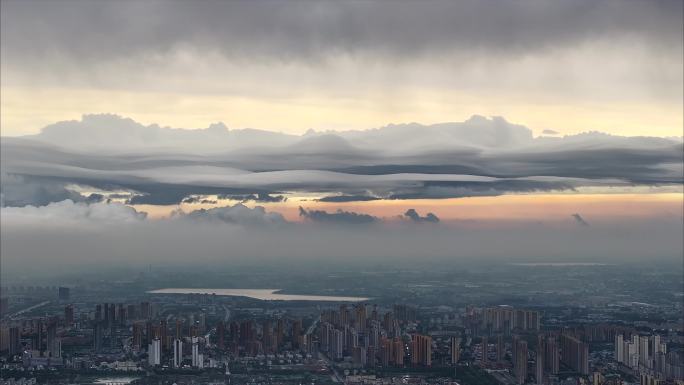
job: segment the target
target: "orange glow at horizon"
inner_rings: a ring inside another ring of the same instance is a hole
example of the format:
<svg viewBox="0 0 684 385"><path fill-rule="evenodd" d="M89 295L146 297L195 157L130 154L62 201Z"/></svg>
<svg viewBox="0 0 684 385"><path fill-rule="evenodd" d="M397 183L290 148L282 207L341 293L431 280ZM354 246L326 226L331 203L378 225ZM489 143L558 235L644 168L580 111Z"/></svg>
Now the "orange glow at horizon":
<svg viewBox="0 0 684 385"><path fill-rule="evenodd" d="M416 209L422 216L431 211L444 221L514 221L565 220L572 214L578 213L585 217L594 219L639 218L654 218L661 217L681 218L684 210L684 195L680 193L653 193L651 194L529 194L441 199L381 200L357 202L323 202L302 198L291 198L284 202L272 203L262 203L248 202L244 204L249 207L262 206L268 211L281 213L288 221L301 221L299 214L299 206L309 210L322 210L333 212L338 210L351 211L375 216L390 220L401 215L410 208ZM166 206L138 205L134 207L140 211L147 212L151 218L159 218L168 217L173 210L182 209L185 213L203 208L207 209L235 204L235 202L218 204L186 204Z"/></svg>

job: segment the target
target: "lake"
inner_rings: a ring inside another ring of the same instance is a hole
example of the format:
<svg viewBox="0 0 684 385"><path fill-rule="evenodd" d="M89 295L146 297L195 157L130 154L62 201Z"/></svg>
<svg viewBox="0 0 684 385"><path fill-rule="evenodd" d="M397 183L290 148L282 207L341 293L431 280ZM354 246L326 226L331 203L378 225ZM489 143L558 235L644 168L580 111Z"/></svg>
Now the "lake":
<svg viewBox="0 0 684 385"><path fill-rule="evenodd" d="M562 267L581 267L604 266L609 266L609 264L604 263L582 262L539 262L535 263L510 263L510 265L521 266L527 266L534 267L539 266Z"/></svg>
<svg viewBox="0 0 684 385"><path fill-rule="evenodd" d="M219 289L197 288L165 288L156 290L148 291L148 293L157 294L214 294L218 296L236 296L247 297L261 300L276 301L312 301L335 302L360 302L369 300L369 298L363 297L331 296L309 295L283 294L277 293L282 289Z"/></svg>

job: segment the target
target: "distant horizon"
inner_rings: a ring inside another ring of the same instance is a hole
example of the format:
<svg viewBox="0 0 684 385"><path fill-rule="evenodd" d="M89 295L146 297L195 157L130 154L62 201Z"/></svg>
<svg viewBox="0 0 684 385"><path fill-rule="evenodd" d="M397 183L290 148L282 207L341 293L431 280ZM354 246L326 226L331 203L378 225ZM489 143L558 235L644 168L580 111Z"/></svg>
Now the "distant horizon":
<svg viewBox="0 0 684 385"><path fill-rule="evenodd" d="M246 126L234 127L227 123L230 119L213 121L205 127L177 127L170 125L163 125L155 121L143 123L123 114L119 114L112 112L100 112L98 113L83 113L77 118L54 121L35 129L35 132L19 132L1 135L9 138L32 137L41 134L46 128L58 123L80 122L86 117L94 116L115 117L124 120L131 120L146 127L157 127L161 129L192 131L210 130L214 127L224 126L227 131L255 130L295 136L303 136L314 134L338 133L371 131L386 128L412 126L410 125L431 126L465 122L473 118L482 117L487 119L498 118L506 120L506 116L498 115L483 115L474 113L463 120L452 120L428 122L415 121L391 122L377 126L370 126L366 128L343 128L344 124L340 123L338 128L322 128L310 127L291 130L272 128L261 128L257 126ZM668 139L677 139L684 140L684 131L679 135L669 135L627 134L621 133L618 127L614 132L585 128L581 128L569 133L563 133L556 131L550 127L545 129L531 130L535 137L557 137L576 136L586 134L599 133L613 136L632 137L650 137ZM525 122L515 122L514 124L525 126Z"/></svg>

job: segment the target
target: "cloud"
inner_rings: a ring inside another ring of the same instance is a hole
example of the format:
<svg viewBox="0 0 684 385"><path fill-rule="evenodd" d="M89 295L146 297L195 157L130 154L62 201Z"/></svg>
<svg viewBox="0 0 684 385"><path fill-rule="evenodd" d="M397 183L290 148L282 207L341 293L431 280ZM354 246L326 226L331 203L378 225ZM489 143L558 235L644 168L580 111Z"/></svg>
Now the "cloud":
<svg viewBox="0 0 684 385"><path fill-rule="evenodd" d="M681 103L681 20L682 4L676 1L635 2L579 0L565 3L533 0L504 4L476 1L456 2L436 1L426 8L415 3L362 2L356 3L289 1L254 4L250 2L203 2L190 8L183 4L151 0L141 4L78 3L68 0L46 2L30 0L2 3L0 53L8 110L3 116L15 132L36 132L35 122L43 123L49 106L38 117L24 118L30 105L47 91L35 92L31 89L50 90L89 111L113 110L118 101L93 103L91 89L105 92L102 97L136 97L136 106L120 107L146 119L155 116L170 124L176 119L201 119L192 113L199 102L208 117L239 116L240 125L249 126L266 121L274 128L287 123L286 119L256 119L240 105L226 113L226 103L256 102L254 114L268 107L290 107L315 98L325 109L295 109L350 116L349 99L357 100L359 107L410 119L397 110L411 109L426 119L435 113L415 106L429 94L448 101L440 109L444 115L453 110L454 100L487 101L492 113L509 98L550 112L537 103L541 97L572 106L594 102L620 109L641 102L648 116L635 112L644 121ZM350 119L359 127L370 121L361 115ZM328 127L347 123L315 117ZM171 95L166 102L159 103L159 95ZM82 112L71 109L67 115Z"/></svg>
<svg viewBox="0 0 684 385"><path fill-rule="evenodd" d="M295 130L318 125L332 127L347 124L357 127L380 124L385 119L400 120L446 118L452 113L462 116L471 108L486 108L483 112L531 113L531 123L543 116L563 116L556 105L577 119L561 119L560 128L574 131L586 125L613 129L615 117L601 111L639 105L623 118L631 131L651 124L661 132L672 132L681 125L681 120L662 117L681 105L682 59L681 1L632 2L579 0L565 3L531 0L502 5L482 1L452 2L438 1L425 8L414 3L391 4L383 2L357 3L286 1L266 5L249 2L203 2L189 9L186 5L155 0L118 5L100 2L84 5L68 0L46 2L30 0L3 2L0 52L3 72L3 133L33 132L60 111L59 116L73 116L82 111L121 111L165 124L209 118L203 124L230 117L235 125ZM544 117L538 124L551 127L554 122ZM226 130L219 128L210 131L218 137ZM204 112L199 116L193 113L200 104ZM273 118L258 116L267 109ZM542 99L554 101L545 106L537 102ZM589 104L599 116L585 110ZM34 111L36 103L42 106L42 112ZM426 108L425 97L433 100ZM531 112L523 106L535 105Z"/></svg>
<svg viewBox="0 0 684 385"><path fill-rule="evenodd" d="M580 214L576 213L574 214L572 214L572 216L579 225L584 226L588 226L590 225Z"/></svg>
<svg viewBox="0 0 684 385"><path fill-rule="evenodd" d="M461 50L477 50L507 54L523 54L556 47L579 45L592 39L629 37L659 46L675 46L681 39L681 1L633 2L580 0L571 2L529 1L506 3L475 1L433 2L428 8L419 3L357 2L350 3L294 1L261 3L245 2L208 2L192 5L150 0L143 4L135 3L111 4L107 2L79 3L68 1L12 1L2 4L3 55L15 60L40 59L58 52L64 56L80 58L85 63L100 63L118 57L169 54L182 47L196 46L204 50L216 49L226 56L246 56L279 60L315 61L337 52L353 55L373 53L399 59L428 53L437 54ZM83 30L98 32L83 36Z"/></svg>
<svg viewBox="0 0 684 385"><path fill-rule="evenodd" d="M95 203L102 202L106 200L106 197L102 194L97 193L93 193L85 197L85 202L90 203Z"/></svg>
<svg viewBox="0 0 684 385"><path fill-rule="evenodd" d="M280 195L272 195L268 193L259 192L255 194L241 195L232 195L224 194L219 196L220 199L240 200L244 202L252 201L256 202L265 203L274 203L283 202L287 200L286 196Z"/></svg>
<svg viewBox="0 0 684 385"><path fill-rule="evenodd" d="M200 203L202 200L201 196L189 196L191 197L187 197L182 200L182 203L194 204L195 203Z"/></svg>
<svg viewBox="0 0 684 385"><path fill-rule="evenodd" d="M143 150L163 153L170 151L186 153L184 157L176 160L179 164L193 164L197 160L187 153L208 153L222 152L228 149L267 145L288 145L299 139L299 136L253 129L230 130L222 123L216 123L201 129L189 129L162 127L156 124L144 125L131 119L114 114L84 114L80 120L60 121L43 127L38 135L26 137L39 139L44 142L70 149L76 149L87 147L92 151L100 151L105 155L127 153ZM147 160L145 158L129 159L130 166ZM111 143L115 138L117 143Z"/></svg>
<svg viewBox="0 0 684 385"><path fill-rule="evenodd" d="M408 218L414 222L423 223L421 222L438 223L440 220L437 216L432 213L428 213L423 217L418 214L415 209L408 209L404 214L404 216Z"/></svg>
<svg viewBox="0 0 684 385"><path fill-rule="evenodd" d="M118 117L106 115L103 123L91 115L78 122L63 122L53 127L51 136L36 135L19 138L3 138L1 170L4 177L1 189L4 205L40 205L65 199L84 200L83 196L69 188L73 185L87 186L102 191L130 191L129 204L173 205L194 196L217 196L235 200L274 203L284 201L289 194L317 194L321 201L335 202L380 199L434 199L475 196L492 196L522 192L569 191L584 187L633 186L674 186L683 184L682 139L613 136L595 132L561 137L533 137L528 128L510 123L502 118L486 118L477 116L460 123L392 125L375 130L329 132L325 134L287 135L256 130L186 130L146 126ZM187 137L192 145L178 147ZM224 145L231 151L213 151Z"/></svg>
<svg viewBox="0 0 684 385"><path fill-rule="evenodd" d="M542 134L547 135L558 135L561 134L557 131L549 129L544 129L542 132Z"/></svg>
<svg viewBox="0 0 684 385"><path fill-rule="evenodd" d="M182 203L193 204L217 204L218 200L208 199L202 196L197 196L193 195L185 198L182 201Z"/></svg>
<svg viewBox="0 0 684 385"><path fill-rule="evenodd" d="M338 210L332 214L322 210L307 210L300 206L299 209L299 216L314 222L317 222L333 224L368 224L378 222L379 218L366 214L361 214L348 211Z"/></svg>
<svg viewBox="0 0 684 385"><path fill-rule="evenodd" d="M66 183L45 178L34 178L11 174L2 173L1 179L2 183L0 189L0 207L9 206L44 205L69 199L73 201L83 201L86 199L78 193L70 190L66 188Z"/></svg>
<svg viewBox="0 0 684 385"><path fill-rule="evenodd" d="M146 213L137 211L133 208L119 203L95 203L75 202L71 200L62 200L64 201L50 203L44 206L2 207L3 222L11 224L20 224L44 222L54 226L59 226L72 223L111 224L137 222L143 221L146 217Z"/></svg>
<svg viewBox="0 0 684 385"><path fill-rule="evenodd" d="M323 202L335 202L339 203L344 202L368 201L378 200L382 198L365 195L335 195L331 196L328 196L318 199L318 201Z"/></svg>
<svg viewBox="0 0 684 385"><path fill-rule="evenodd" d="M202 209L191 212L187 214L180 214L180 217L188 220L202 222L214 222L227 223L248 226L260 226L283 225L288 223L281 214L273 212L267 212L264 207L260 206L250 208L240 203L230 206L208 209Z"/></svg>

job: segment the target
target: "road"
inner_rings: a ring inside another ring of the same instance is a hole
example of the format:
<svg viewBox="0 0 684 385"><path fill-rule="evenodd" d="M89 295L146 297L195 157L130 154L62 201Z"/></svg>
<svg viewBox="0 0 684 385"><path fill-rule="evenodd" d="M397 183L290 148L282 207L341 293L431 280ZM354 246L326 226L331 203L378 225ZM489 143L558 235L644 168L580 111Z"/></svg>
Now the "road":
<svg viewBox="0 0 684 385"><path fill-rule="evenodd" d="M311 335L314 331L321 319L321 316L319 315L308 328L305 334L307 335Z"/></svg>
<svg viewBox="0 0 684 385"><path fill-rule="evenodd" d="M333 362L324 354L319 352L319 358L324 361L325 361L327 366L331 369L332 373L331 378L334 382L343 382L342 378L336 369Z"/></svg>
<svg viewBox="0 0 684 385"><path fill-rule="evenodd" d="M342 378L336 369L333 363L327 356L320 352L319 351L319 356L321 360L325 362L332 372L331 379L335 382L343 382ZM307 329L305 335L310 336L314 332L317 326L321 319L320 314L312 323Z"/></svg>
<svg viewBox="0 0 684 385"><path fill-rule="evenodd" d="M50 303L52 301L46 301L39 303L26 308L18 311L14 313L7 316L10 319L14 319L14 317L15 317L38 308L46 305Z"/></svg>

